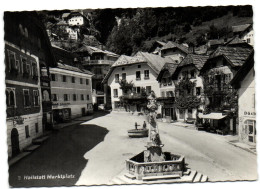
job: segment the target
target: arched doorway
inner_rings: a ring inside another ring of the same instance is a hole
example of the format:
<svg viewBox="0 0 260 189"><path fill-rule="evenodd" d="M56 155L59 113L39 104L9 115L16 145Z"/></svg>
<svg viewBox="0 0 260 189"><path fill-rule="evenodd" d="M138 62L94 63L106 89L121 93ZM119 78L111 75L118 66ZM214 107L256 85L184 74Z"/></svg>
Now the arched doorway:
<svg viewBox="0 0 260 189"><path fill-rule="evenodd" d="M12 153L12 157L13 157L20 153L19 142L19 136L18 132L16 128L13 128L11 132L11 139Z"/></svg>

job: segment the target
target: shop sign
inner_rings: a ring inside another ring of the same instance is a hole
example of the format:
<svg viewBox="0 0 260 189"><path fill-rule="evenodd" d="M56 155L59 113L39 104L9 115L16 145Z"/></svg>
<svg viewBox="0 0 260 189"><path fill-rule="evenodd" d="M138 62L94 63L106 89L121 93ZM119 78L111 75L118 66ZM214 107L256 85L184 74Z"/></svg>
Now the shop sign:
<svg viewBox="0 0 260 189"><path fill-rule="evenodd" d="M245 111L244 110L244 115L249 116L256 116L256 113L255 112Z"/></svg>

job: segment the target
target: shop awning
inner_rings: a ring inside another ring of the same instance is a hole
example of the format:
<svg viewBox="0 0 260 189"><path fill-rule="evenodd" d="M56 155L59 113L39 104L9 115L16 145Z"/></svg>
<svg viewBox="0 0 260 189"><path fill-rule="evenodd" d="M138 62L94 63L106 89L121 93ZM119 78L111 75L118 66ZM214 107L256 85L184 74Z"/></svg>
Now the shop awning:
<svg viewBox="0 0 260 189"><path fill-rule="evenodd" d="M228 115L224 115L221 113L215 113L205 114L199 113L198 116L200 118L208 119L219 120L224 118Z"/></svg>

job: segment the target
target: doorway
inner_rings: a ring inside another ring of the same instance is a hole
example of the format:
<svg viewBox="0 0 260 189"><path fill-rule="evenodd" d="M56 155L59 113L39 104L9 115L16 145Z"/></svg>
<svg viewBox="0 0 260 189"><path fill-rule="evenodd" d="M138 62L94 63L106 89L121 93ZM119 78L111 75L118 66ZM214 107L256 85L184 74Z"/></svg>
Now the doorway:
<svg viewBox="0 0 260 189"><path fill-rule="evenodd" d="M20 153L19 142L19 136L18 132L16 128L13 128L11 132L11 139L12 153L12 157L14 157Z"/></svg>

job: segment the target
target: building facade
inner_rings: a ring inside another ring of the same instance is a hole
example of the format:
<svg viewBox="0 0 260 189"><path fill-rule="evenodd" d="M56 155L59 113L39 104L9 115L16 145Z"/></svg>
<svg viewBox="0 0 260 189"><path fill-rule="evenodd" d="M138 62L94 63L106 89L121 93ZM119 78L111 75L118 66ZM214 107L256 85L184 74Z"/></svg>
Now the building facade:
<svg viewBox="0 0 260 189"><path fill-rule="evenodd" d="M158 98L157 99L159 103L160 104L159 109L161 109L161 117L162 121L167 122L171 122L177 120L176 112L175 107L175 87L174 83L172 79L172 75L175 71L178 65L179 64L173 63L166 63L163 67L158 76L157 79L159 83L160 89L160 97Z"/></svg>
<svg viewBox="0 0 260 189"><path fill-rule="evenodd" d="M157 80L158 75L164 64L168 60L157 55L150 54L148 53L138 52L135 56L131 57L123 55L113 64L105 78L103 82L107 82L111 89L112 109L115 110L123 110L135 112L136 111L138 112L145 111L146 107L146 97L152 90L158 98L160 96L160 89L159 84ZM121 90L120 81L125 81L132 84L129 90L125 91ZM125 100L127 103L122 105L122 101L120 101L120 98Z"/></svg>
<svg viewBox="0 0 260 189"><path fill-rule="evenodd" d="M14 157L22 150L31 144L34 138L41 136L46 129L45 114L48 110L48 104L43 104L43 98L45 93L45 89L49 89L48 82L46 88L43 86L43 82L41 70L43 66L49 69L49 66L55 66L55 63L46 31L43 25L40 21L36 12L5 12L4 17L5 27L4 25L5 35L5 60L6 68L5 72L6 76L6 94L7 116L7 133L8 155L10 157Z"/></svg>
<svg viewBox="0 0 260 189"><path fill-rule="evenodd" d="M231 47L228 46L224 47L218 47L216 51L212 53L207 61L204 65L201 71L201 76L202 74L204 84L205 106L205 114L210 114L201 116L206 117L210 119L210 127L224 132L225 133L233 134L237 134L237 114L236 110L237 102L233 99L237 98L236 92L230 84L230 82L251 53L253 49L248 47Z"/></svg>
<svg viewBox="0 0 260 189"><path fill-rule="evenodd" d="M255 74L254 69L254 53L252 53L249 57L246 62L241 68L235 76L231 82L232 86L236 89L238 89L238 119L239 123L238 130L238 134L240 141L242 141L246 143L256 143L256 120L255 99L255 82L254 78Z"/></svg>
<svg viewBox="0 0 260 189"><path fill-rule="evenodd" d="M111 98L110 94L111 94L109 86L106 83L102 84L102 81L108 72L112 64L118 59L119 55L116 54L111 52L94 47L85 45L82 46L82 47L75 52L79 56L79 60L84 68L84 69L88 70L94 74L92 78L92 96L93 104L94 104L96 108L101 104L105 104L107 107L111 106Z"/></svg>
<svg viewBox="0 0 260 189"><path fill-rule="evenodd" d="M163 57L168 57L172 59L173 59L174 62L178 64L179 63L186 57L189 52L189 48L181 44L176 43L176 42L169 41L161 48L160 52L162 53L160 55Z"/></svg>
<svg viewBox="0 0 260 189"><path fill-rule="evenodd" d="M94 113L93 112L92 95L91 90L92 92L91 79L92 75L89 71L79 69L79 68L64 64L58 63L58 66L55 68L50 68L51 80L52 99L53 119L56 123L68 121L74 118L83 116Z"/></svg>
<svg viewBox="0 0 260 189"><path fill-rule="evenodd" d="M184 59L178 66L172 76L175 84L176 102L176 113L178 121L186 121L189 119L193 122L195 122L198 111L205 109L202 103L204 98L203 93L203 83L202 78L200 75L200 71L206 62L209 56L205 55L188 54Z"/></svg>

